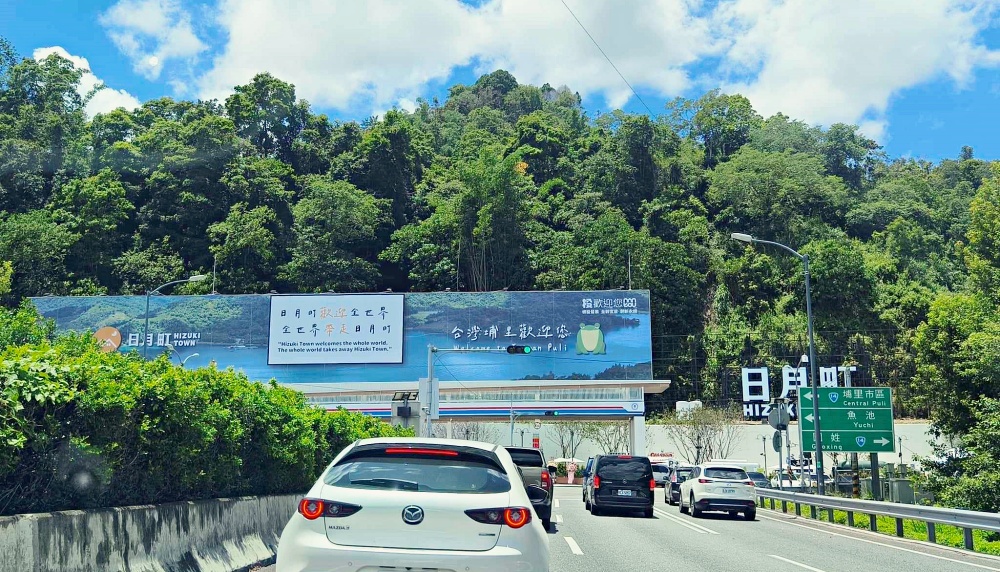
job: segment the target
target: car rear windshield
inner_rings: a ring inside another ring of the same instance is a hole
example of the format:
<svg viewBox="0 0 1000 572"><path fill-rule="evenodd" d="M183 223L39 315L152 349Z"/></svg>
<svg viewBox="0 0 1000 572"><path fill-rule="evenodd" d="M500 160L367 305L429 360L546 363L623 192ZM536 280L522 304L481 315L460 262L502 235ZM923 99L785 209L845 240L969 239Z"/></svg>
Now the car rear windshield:
<svg viewBox="0 0 1000 572"><path fill-rule="evenodd" d="M748 476L753 479L760 480L765 480L767 479L765 475L759 472L747 472Z"/></svg>
<svg viewBox="0 0 1000 572"><path fill-rule="evenodd" d="M745 470L738 468L733 468L711 467L705 469L704 477L725 480L747 480L749 478Z"/></svg>
<svg viewBox="0 0 1000 572"><path fill-rule="evenodd" d="M324 483L333 486L347 488L382 489L443 493L470 493L489 494L507 492L512 489L506 473L496 465L487 461L478 461L468 456L452 457L371 454L349 457L331 469L324 477Z"/></svg>
<svg viewBox="0 0 1000 572"><path fill-rule="evenodd" d="M524 467L544 467L545 465L543 457L540 453L533 451L521 451L508 449L508 452L516 465Z"/></svg>
<svg viewBox="0 0 1000 572"><path fill-rule="evenodd" d="M651 478L651 466L645 458L622 458L611 457L602 459L598 464L597 475L602 478L611 480L620 479L638 480Z"/></svg>
<svg viewBox="0 0 1000 572"><path fill-rule="evenodd" d="M653 471L659 473L669 473L669 468L665 466L659 465L653 465Z"/></svg>

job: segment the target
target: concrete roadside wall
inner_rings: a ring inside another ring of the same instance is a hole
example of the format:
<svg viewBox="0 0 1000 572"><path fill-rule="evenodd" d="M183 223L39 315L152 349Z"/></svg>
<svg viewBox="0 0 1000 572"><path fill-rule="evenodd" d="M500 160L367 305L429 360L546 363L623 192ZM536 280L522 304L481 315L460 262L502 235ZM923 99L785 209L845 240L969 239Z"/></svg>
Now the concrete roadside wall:
<svg viewBox="0 0 1000 572"><path fill-rule="evenodd" d="M280 533L296 509L299 495L247 497L80 511L69 511L0 517L0 572L118 572L232 572L272 558L275 553Z"/></svg>

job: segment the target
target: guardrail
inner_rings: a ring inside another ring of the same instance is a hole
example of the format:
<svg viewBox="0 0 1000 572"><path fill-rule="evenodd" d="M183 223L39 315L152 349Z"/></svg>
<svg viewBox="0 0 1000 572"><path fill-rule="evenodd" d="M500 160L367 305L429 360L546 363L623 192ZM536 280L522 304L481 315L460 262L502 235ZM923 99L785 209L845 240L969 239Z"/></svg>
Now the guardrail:
<svg viewBox="0 0 1000 572"><path fill-rule="evenodd" d="M757 489L758 499L761 507L765 507L765 501L770 501L770 508L776 510L776 503L780 501L782 511L788 513L788 503L793 503L796 515L802 516L802 506L809 506L811 518L817 518L817 509L824 509L828 511L828 521L833 522L833 510L840 510L846 512L848 525L853 527L856 513L869 515L870 529L877 532L877 516L887 516L895 519L896 536L904 537L903 520L914 520L926 523L928 541L936 544L936 530L935 525L942 524L955 526L963 530L965 549L974 550L973 530L1000 532L1000 514L946 508L827 496L770 489Z"/></svg>

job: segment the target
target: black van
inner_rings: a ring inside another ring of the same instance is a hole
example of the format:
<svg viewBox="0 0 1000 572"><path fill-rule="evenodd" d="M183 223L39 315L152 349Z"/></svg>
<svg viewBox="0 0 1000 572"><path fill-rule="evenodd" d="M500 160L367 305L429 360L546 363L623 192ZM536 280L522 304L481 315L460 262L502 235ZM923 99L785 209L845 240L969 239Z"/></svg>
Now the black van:
<svg viewBox="0 0 1000 572"><path fill-rule="evenodd" d="M591 471L587 478L587 498L586 507L592 514L597 515L609 510L641 511L646 518L653 518L653 506L656 483L653 476L651 464L648 457L625 455L597 455L594 460Z"/></svg>

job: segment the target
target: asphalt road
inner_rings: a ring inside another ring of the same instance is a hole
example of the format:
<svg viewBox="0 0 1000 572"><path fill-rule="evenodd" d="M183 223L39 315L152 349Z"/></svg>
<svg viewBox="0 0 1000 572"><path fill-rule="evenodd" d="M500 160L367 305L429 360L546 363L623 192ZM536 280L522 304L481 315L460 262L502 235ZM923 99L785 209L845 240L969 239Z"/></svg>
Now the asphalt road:
<svg viewBox="0 0 1000 572"><path fill-rule="evenodd" d="M879 572L899 572L1000 570L1000 558L981 556L965 552L814 521L759 508L756 521L711 512L698 520L663 503L662 489L658 489L655 517L647 520L639 515L592 516L584 508L579 487L560 487L556 491L557 507L552 511L556 530L550 534L551 572L582 572L682 570L686 572L751 571L784 572ZM274 572L272 566L260 570Z"/></svg>

